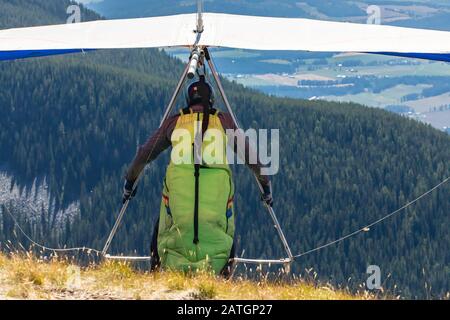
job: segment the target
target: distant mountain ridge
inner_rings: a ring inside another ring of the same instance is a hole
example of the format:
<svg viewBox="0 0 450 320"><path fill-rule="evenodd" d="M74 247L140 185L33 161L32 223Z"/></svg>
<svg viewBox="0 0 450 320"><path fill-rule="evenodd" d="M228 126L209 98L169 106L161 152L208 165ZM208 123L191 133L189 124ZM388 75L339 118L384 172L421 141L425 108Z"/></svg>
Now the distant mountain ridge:
<svg viewBox="0 0 450 320"><path fill-rule="evenodd" d="M366 23L369 14L365 11L369 5L378 5L382 10L382 23L410 27L450 30L448 22L450 18L450 3L446 1L388 0L375 0L371 1L361 0L356 1L344 0L337 1L331 0L283 0L279 1L269 0L247 0L241 1L231 0L205 0L205 11L237 14L286 17L309 18L328 20L350 21ZM183 1L175 0L158 1L138 0L102 0L87 3L89 7L109 18L122 18L167 15L196 12L196 0Z"/></svg>

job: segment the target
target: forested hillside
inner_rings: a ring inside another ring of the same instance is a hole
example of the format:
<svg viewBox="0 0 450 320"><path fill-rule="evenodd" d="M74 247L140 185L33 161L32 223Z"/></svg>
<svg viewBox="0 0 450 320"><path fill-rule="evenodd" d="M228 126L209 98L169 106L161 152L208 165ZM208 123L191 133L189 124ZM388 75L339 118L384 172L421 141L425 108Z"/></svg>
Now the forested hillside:
<svg viewBox="0 0 450 320"><path fill-rule="evenodd" d="M156 50L134 50L89 53L84 55L0 63L0 164L6 165L14 174L16 183L22 186L35 177L47 175L51 192L61 207L75 200L81 200L80 215L63 230L54 229L53 217L46 215L32 223L21 221L36 239L49 245L102 247L120 207L122 179L127 165L133 158L137 144L141 143L156 129L182 67L181 63ZM361 227L400 207L450 175L450 139L448 135L416 122L382 111L354 105L272 98L228 82L226 86L243 126L247 128L280 128L281 171L274 179L275 207L294 253L299 253L330 241ZM321 280L355 288L367 278L366 269L369 265L381 266L384 287L406 297L443 297L450 289L449 185L406 211L365 233L334 247L304 257L296 263L294 271L298 273L313 267ZM258 194L251 175L242 166L236 169L238 230L238 252L245 250L245 257L279 257L283 254L276 233L258 200ZM131 253L148 254L152 227L159 208L166 159L162 158L150 166L112 247L113 253ZM63 21L69 1L57 0L46 1L0 0L1 27ZM4 209L12 204L4 203L0 212L0 242L10 240L16 248L19 242L29 244L17 231ZM95 14L85 12L90 18L95 19ZM10 17L5 24L3 16Z"/></svg>

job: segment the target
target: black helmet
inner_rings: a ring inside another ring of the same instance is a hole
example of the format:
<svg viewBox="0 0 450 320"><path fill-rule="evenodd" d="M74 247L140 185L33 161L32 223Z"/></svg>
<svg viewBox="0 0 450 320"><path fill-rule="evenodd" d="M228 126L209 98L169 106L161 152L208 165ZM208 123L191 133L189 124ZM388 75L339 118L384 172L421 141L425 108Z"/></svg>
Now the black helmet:
<svg viewBox="0 0 450 320"><path fill-rule="evenodd" d="M201 104L205 102L209 102L209 107L213 107L215 100L214 90L211 85L207 83L204 76L200 76L200 80L191 84L188 88L186 94L186 101L188 106L190 107L196 104Z"/></svg>

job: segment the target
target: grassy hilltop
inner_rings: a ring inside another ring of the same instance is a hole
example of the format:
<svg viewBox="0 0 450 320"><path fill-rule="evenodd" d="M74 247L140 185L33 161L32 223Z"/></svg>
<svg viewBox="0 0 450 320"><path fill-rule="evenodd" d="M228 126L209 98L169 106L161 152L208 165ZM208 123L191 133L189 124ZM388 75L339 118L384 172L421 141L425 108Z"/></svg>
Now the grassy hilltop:
<svg viewBox="0 0 450 320"><path fill-rule="evenodd" d="M251 281L238 278L228 281L206 274L187 276L182 274L169 272L157 273L137 272L126 263L109 262L84 268L80 268L66 261L55 259L51 261L43 261L28 255L21 255L15 254L10 256L0 255L0 299L47 299L58 300L62 299L77 300L86 300L134 299L191 300L215 299L220 300L245 300L249 299L262 300L308 300L312 299L316 300L369 299L374 298L366 293L355 296L343 291L336 290L329 286L317 286L298 279L290 283L275 283L268 281Z"/></svg>

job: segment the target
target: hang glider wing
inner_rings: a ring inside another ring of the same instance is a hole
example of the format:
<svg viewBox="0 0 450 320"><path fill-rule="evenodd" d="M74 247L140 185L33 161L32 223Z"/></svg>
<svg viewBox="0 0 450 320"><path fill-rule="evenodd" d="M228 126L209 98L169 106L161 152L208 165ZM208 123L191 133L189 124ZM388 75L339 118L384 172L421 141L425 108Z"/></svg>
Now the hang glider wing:
<svg viewBox="0 0 450 320"><path fill-rule="evenodd" d="M181 46L188 46L194 44L197 36L193 31L196 24L196 14L149 18L114 20L103 20L73 24L56 25L36 27L0 30L0 60L10 60L22 58L70 53L101 49L150 48Z"/></svg>
<svg viewBox="0 0 450 320"><path fill-rule="evenodd" d="M445 61L450 61L450 32L375 25L323 21L306 19L275 18L206 13L203 15L204 30L199 40L194 31L197 20L197 14L191 14L150 18L99 21L74 24L2 30L0 34L0 60L4 60L98 49L106 49L192 46L198 40L197 44L213 47L223 47L260 50L292 50L318 52L346 52L373 53Z"/></svg>
<svg viewBox="0 0 450 320"><path fill-rule="evenodd" d="M203 35L201 43L210 45L244 49L267 50L296 50L316 52L342 52L375 53L436 60L450 61L450 32L388 26L324 21L305 19L274 18L216 14L208 14L204 17L205 25L205 30L211 30Z"/></svg>

